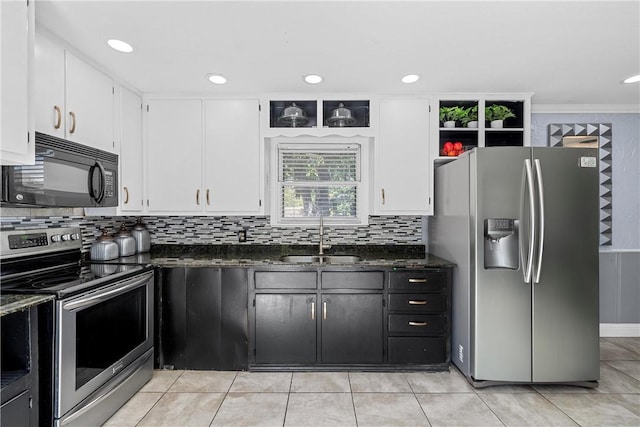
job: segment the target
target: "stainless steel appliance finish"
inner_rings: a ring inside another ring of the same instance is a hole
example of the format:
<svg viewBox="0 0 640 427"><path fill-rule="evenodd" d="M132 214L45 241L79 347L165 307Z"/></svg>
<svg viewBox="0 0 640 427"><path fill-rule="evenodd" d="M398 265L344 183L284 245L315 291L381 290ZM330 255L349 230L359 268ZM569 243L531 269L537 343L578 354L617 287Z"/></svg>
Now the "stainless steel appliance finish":
<svg viewBox="0 0 640 427"><path fill-rule="evenodd" d="M149 252L151 243L150 234L143 222L141 218L138 218L132 230L131 234L135 238L136 244L136 253L142 253Z"/></svg>
<svg viewBox="0 0 640 427"><path fill-rule="evenodd" d="M146 272L77 296L56 301L56 322L59 335L56 341L56 381L57 397L54 410L60 425L89 425L103 422L107 419L98 419L86 408L96 399L101 400L116 387L95 396L97 390L114 378L118 384L126 379L119 377L120 371L138 371L152 359L153 349L153 300L153 272ZM120 407L114 404L112 414Z"/></svg>
<svg viewBox="0 0 640 427"><path fill-rule="evenodd" d="M132 255L136 253L136 240L127 229L125 224L123 223L120 228L118 232L114 235L114 240L117 244L119 248L119 255L123 257Z"/></svg>
<svg viewBox="0 0 640 427"><path fill-rule="evenodd" d="M109 235L108 231L105 229L92 245L90 251L90 257L92 261L103 261L117 259L120 254L120 248L111 235Z"/></svg>
<svg viewBox="0 0 640 427"><path fill-rule="evenodd" d="M436 168L436 194L435 215L429 222L430 252L457 263L453 281L452 361L474 385L479 387L503 382L524 383L564 383L595 387L599 378L599 300L598 267L599 223L599 175L597 149L498 147L475 149L456 160Z"/></svg>
<svg viewBox="0 0 640 427"><path fill-rule="evenodd" d="M2 166L2 201L8 204L49 207L97 207L118 206L118 156L114 154L55 137L36 132L35 145L35 164L22 166Z"/></svg>
<svg viewBox="0 0 640 427"><path fill-rule="evenodd" d="M47 402L40 416L44 423L58 426L75 426L100 425L118 410L152 376L154 327L153 323L154 275L152 266L82 263L80 233L79 228L62 228L57 229L1 231L0 235L2 262L2 293L53 294L56 298L53 311L48 313L47 328L52 330L52 335L45 339L41 351L51 348L52 353L40 359L52 360L46 374L42 376L41 390L51 390L51 396L40 400ZM42 413L52 420L49 424Z"/></svg>

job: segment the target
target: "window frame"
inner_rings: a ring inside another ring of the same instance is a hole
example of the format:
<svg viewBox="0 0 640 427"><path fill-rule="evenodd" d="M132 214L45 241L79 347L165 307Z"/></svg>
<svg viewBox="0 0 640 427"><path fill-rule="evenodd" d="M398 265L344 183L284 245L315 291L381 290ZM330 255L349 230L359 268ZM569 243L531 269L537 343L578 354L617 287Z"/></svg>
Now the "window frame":
<svg viewBox="0 0 640 427"><path fill-rule="evenodd" d="M283 210L282 203L283 181L279 181L282 174L280 167L280 153L281 149L307 151L312 152L316 150L342 150L354 147L357 148L358 157L356 161L358 169L355 174L361 179L354 181L345 181L347 185L354 184L356 189L356 217L323 217L324 225L347 226L368 226L369 210L369 197L370 177L369 173L370 157L370 138L360 137L309 137L288 138L284 137L272 138L268 141L270 146L268 151L270 159L269 175L267 181L270 187L271 202L269 207L271 225L278 227L301 227L310 226L317 227L319 223L319 217L308 217L284 218L282 214Z"/></svg>

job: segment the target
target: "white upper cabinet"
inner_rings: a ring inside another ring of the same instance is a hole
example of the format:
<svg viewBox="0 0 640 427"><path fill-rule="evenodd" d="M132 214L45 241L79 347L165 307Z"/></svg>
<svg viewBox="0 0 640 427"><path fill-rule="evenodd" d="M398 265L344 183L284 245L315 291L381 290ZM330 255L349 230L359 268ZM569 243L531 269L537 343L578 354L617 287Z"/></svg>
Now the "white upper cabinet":
<svg viewBox="0 0 640 427"><path fill-rule="evenodd" d="M111 78L41 34L36 33L35 64L35 104L36 130L43 133L67 139L89 146L111 152L117 152L114 135L114 84Z"/></svg>
<svg viewBox="0 0 640 427"><path fill-rule="evenodd" d="M202 191L202 151L203 141L202 100L163 100L155 99L147 101L146 122L146 153L147 211L151 213L164 213L169 214L202 212L205 201L205 195ZM231 184L232 180L226 181Z"/></svg>
<svg viewBox="0 0 640 427"><path fill-rule="evenodd" d="M120 173L120 201L119 206L121 212L142 212L143 208L143 162L142 139L142 98L121 86L120 91L120 155L119 159Z"/></svg>
<svg viewBox="0 0 640 427"><path fill-rule="evenodd" d="M2 66L0 86L1 97L0 112L0 154L1 164L8 165L33 164L34 160L34 130L33 116L31 108L33 91L32 80L34 17L34 5L26 0L18 1L0 1L0 29L1 53L0 62Z"/></svg>
<svg viewBox="0 0 640 427"><path fill-rule="evenodd" d="M66 64L66 87L67 135L68 139L96 148L112 152L116 151L114 140L114 87L112 79L67 51L65 56Z"/></svg>
<svg viewBox="0 0 640 427"><path fill-rule="evenodd" d="M65 64L64 49L36 31L35 38L35 103L34 107L36 131L61 138L65 138L64 98L65 94Z"/></svg>
<svg viewBox="0 0 640 427"><path fill-rule="evenodd" d="M430 157L429 132L429 107L430 103L428 99L397 99L380 99L379 136L375 150L376 165L375 170L374 213L392 215L429 215L433 214L432 193L433 166Z"/></svg>
<svg viewBox="0 0 640 427"><path fill-rule="evenodd" d="M262 166L260 152L259 121L259 100L206 100L205 105L205 211L220 214L258 214L262 212L261 187Z"/></svg>

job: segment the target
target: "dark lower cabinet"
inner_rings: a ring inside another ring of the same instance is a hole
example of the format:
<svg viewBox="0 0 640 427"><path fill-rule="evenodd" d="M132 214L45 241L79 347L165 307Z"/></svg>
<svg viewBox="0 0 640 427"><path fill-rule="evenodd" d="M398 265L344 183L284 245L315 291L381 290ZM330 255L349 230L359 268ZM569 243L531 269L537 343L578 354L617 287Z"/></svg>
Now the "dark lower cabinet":
<svg viewBox="0 0 640 427"><path fill-rule="evenodd" d="M406 270L389 272L389 276L387 328L388 360L390 364L424 365L435 365L448 366L450 358L449 341L449 320L451 269L408 269Z"/></svg>
<svg viewBox="0 0 640 427"><path fill-rule="evenodd" d="M1 331L0 335L1 341L0 349L1 353L0 362L1 367L0 410L0 426L5 427L18 426L22 427L37 426L39 422L39 377L38 370L39 366L38 323L38 307L34 306L21 311L15 312L2 316L0 323Z"/></svg>
<svg viewBox="0 0 640 427"><path fill-rule="evenodd" d="M254 353L250 361L252 365L281 365L298 366L384 364L384 313L383 300L384 274L379 271L324 271L254 271L253 276L255 316L252 320Z"/></svg>
<svg viewBox="0 0 640 427"><path fill-rule="evenodd" d="M249 273L249 289L254 308L249 313L252 351L249 358L249 365L254 369L351 369L355 367L366 370L399 369L409 366L413 369L448 370L449 353L450 268L407 269L390 267L354 268L335 266L319 266L300 269L263 268Z"/></svg>
<svg viewBox="0 0 640 427"><path fill-rule="evenodd" d="M389 362L393 364L402 364L406 363L415 364L421 364L442 363L446 358L446 338L404 337L389 337L388 341L389 349Z"/></svg>
<svg viewBox="0 0 640 427"><path fill-rule="evenodd" d="M255 299L255 358L257 364L314 364L316 360L316 294L256 294Z"/></svg>
<svg viewBox="0 0 640 427"><path fill-rule="evenodd" d="M156 290L156 313L157 317L156 332L156 367L165 368L203 370L242 370L248 368L247 289L247 270L243 268L163 268L157 273Z"/></svg>
<svg viewBox="0 0 640 427"><path fill-rule="evenodd" d="M383 294L322 294L321 339L321 359L322 363L341 364L362 364L383 363Z"/></svg>

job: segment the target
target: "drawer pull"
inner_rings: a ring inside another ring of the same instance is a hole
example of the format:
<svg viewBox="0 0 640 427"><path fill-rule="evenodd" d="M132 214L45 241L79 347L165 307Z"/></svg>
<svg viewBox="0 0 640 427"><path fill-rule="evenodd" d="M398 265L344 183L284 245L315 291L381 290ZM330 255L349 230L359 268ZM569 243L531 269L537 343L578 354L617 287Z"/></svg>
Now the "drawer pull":
<svg viewBox="0 0 640 427"><path fill-rule="evenodd" d="M427 303L427 301L425 300L409 300L408 303L410 305L426 305Z"/></svg>
<svg viewBox="0 0 640 427"><path fill-rule="evenodd" d="M427 322L426 321L418 322L413 321L409 321L408 324L410 326L427 326Z"/></svg>
<svg viewBox="0 0 640 427"><path fill-rule="evenodd" d="M425 278L412 278L408 279L409 283L427 283L427 279Z"/></svg>

